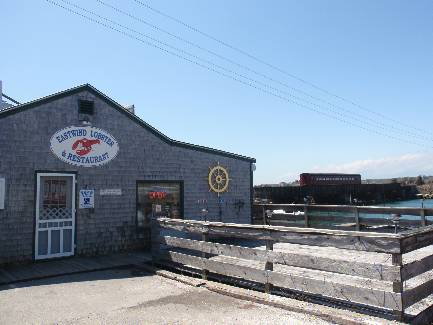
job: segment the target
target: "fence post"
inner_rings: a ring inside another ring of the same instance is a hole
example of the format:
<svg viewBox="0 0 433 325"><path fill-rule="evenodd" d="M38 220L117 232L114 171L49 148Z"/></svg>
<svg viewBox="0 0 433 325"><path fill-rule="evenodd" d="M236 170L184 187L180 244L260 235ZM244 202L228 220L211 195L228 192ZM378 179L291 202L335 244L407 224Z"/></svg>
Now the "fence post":
<svg viewBox="0 0 433 325"><path fill-rule="evenodd" d="M262 211L263 225L267 225L267 216L265 206L262 206Z"/></svg>
<svg viewBox="0 0 433 325"><path fill-rule="evenodd" d="M392 264L400 267L400 272L399 270L400 276L400 281L393 281L393 292L395 293L399 293L401 294L400 299L402 306L401 310L393 310L395 318L399 321L403 321L404 319L403 295L402 297L403 290L403 283L401 279L402 256L402 254L400 253L395 253L393 254L392 255Z"/></svg>
<svg viewBox="0 0 433 325"><path fill-rule="evenodd" d="M207 281L209 272L206 268L203 268L202 271L202 279ZM207 230L203 233L202 234L202 240L203 242L207 242L209 238L208 231L208 229L205 229ZM209 254L204 252L201 253L202 257L202 258L206 258L206 260L209 256Z"/></svg>
<svg viewBox="0 0 433 325"><path fill-rule="evenodd" d="M354 214L356 225L356 230L359 231L360 231L359 213L358 207L356 205L354 208Z"/></svg>
<svg viewBox="0 0 433 325"><path fill-rule="evenodd" d="M426 222L425 210L423 207L420 211L421 220L421 224L422 226L426 226L427 225Z"/></svg>
<svg viewBox="0 0 433 325"><path fill-rule="evenodd" d="M308 214L308 206L306 203L304 206L304 221L305 225L304 223L305 227L307 227L307 229L310 225Z"/></svg>
<svg viewBox="0 0 433 325"><path fill-rule="evenodd" d="M267 282L265 283L265 287L264 289L265 293L271 293L272 288L272 284L268 282L269 280L267 276ZM273 241L271 240L267 240L266 243L266 250L268 251L272 251L273 249ZM273 263L271 262L266 262L265 267L265 271L273 271Z"/></svg>

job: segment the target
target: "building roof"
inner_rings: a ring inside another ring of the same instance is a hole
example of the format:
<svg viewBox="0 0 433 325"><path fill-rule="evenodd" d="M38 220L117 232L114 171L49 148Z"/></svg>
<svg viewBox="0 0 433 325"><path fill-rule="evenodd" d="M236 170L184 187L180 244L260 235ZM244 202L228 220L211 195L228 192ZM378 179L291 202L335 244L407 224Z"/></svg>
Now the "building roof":
<svg viewBox="0 0 433 325"><path fill-rule="evenodd" d="M203 146L196 145L171 139L144 121L121 105L98 90L90 84L85 84L72 88L38 99L25 103L0 110L0 118L5 117L9 115L18 113L37 106L68 96L84 91L88 91L101 99L128 117L133 121L137 123L155 135L168 144L193 150L205 152L247 161L253 163L257 161L253 158L249 157Z"/></svg>

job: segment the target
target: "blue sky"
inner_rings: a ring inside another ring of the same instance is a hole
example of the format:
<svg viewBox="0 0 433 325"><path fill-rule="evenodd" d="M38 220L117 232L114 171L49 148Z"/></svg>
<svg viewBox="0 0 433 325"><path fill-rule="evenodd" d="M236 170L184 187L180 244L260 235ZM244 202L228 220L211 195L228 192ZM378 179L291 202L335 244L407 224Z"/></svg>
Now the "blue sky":
<svg viewBox="0 0 433 325"><path fill-rule="evenodd" d="M433 129L433 1L290 1L226 0L142 1L262 60L374 112L389 117L384 118L318 90L211 40L130 0L102 0L133 15L249 68L248 71L115 12L93 0L68 0L141 33L126 31L144 40L143 33L213 63L235 72L248 83L259 80L261 87L284 98L277 97L209 71L189 62L85 20L43 0L1 2L0 31L1 35L0 76L4 83L4 92L22 102L30 100L83 83L90 83L122 104L135 104L137 115L172 138L255 157L257 161L255 184L295 180L300 172L360 172L364 178L433 174ZM324 112L326 116L287 101L294 95L305 106ZM273 82L255 74L252 70L278 82ZM332 119L327 116L332 115L347 122ZM66 7L72 7L59 0L54 0Z"/></svg>

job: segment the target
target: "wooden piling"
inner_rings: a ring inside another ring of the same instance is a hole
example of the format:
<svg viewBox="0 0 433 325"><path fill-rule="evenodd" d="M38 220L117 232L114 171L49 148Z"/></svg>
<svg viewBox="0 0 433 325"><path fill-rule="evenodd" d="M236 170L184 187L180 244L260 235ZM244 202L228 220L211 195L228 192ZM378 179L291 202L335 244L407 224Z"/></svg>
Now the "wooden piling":
<svg viewBox="0 0 433 325"><path fill-rule="evenodd" d="M202 269L202 278L203 280L207 280L208 278L209 271L206 269ZM208 233L203 233L202 236L202 240L203 242L207 242L209 238L209 237ZM209 256L210 255L202 251L201 256L202 254L202 258L208 258Z"/></svg>
<svg viewBox="0 0 433 325"><path fill-rule="evenodd" d="M354 214L356 226L356 230L359 231L360 229L359 214L359 210L357 206L355 206L354 209Z"/></svg>
<svg viewBox="0 0 433 325"><path fill-rule="evenodd" d="M310 225L308 214L308 206L306 205L304 205L304 224L306 228L307 226L307 229Z"/></svg>
<svg viewBox="0 0 433 325"><path fill-rule="evenodd" d="M398 253L394 253L393 255L392 253L392 265L397 266L400 268L400 277L399 281L393 281L393 292L396 293L402 294L403 292L403 282L401 276L402 258L402 254ZM404 319L404 311L403 296L400 296L400 302L402 307L401 310L395 310L393 311L395 318L399 321L403 321Z"/></svg>
<svg viewBox="0 0 433 325"><path fill-rule="evenodd" d="M269 279L267 276L267 281L265 284L265 290L264 288L265 293L271 293L272 289L272 285L273 284L269 283ZM267 240L266 243L266 250L269 251L273 251L273 241L269 240ZM273 263L271 262L266 262L265 266L265 270L268 271L273 271Z"/></svg>
<svg viewBox="0 0 433 325"><path fill-rule="evenodd" d="M424 226L428 225L427 224L426 219L425 210L424 208L420 210L421 221L421 225Z"/></svg>

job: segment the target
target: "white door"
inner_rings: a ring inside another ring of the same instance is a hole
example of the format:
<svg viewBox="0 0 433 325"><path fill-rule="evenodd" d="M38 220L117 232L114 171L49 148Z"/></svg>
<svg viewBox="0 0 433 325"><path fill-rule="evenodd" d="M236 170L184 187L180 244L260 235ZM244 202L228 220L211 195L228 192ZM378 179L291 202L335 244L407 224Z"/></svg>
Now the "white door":
<svg viewBox="0 0 433 325"><path fill-rule="evenodd" d="M68 256L74 255L75 221L75 175L71 174L51 173L37 173L36 215L35 240L35 259L43 259Z"/></svg>

